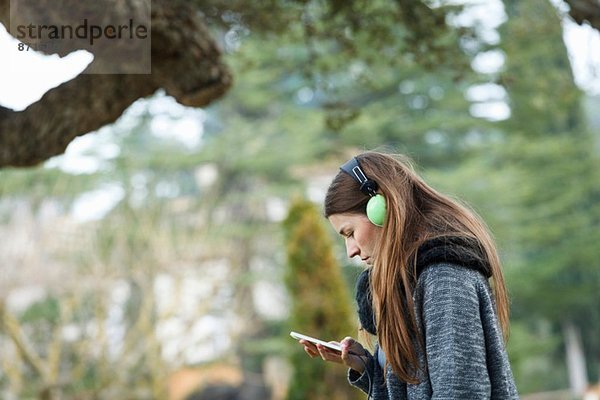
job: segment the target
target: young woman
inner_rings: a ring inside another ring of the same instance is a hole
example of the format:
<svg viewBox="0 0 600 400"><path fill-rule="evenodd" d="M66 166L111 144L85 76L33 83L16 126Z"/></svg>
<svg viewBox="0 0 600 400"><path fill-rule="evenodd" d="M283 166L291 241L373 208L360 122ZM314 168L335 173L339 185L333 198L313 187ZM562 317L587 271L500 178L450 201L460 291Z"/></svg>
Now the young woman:
<svg viewBox="0 0 600 400"><path fill-rule="evenodd" d="M319 356L324 360L343 364L349 367L348 379L351 384L363 390L372 399L512 399L518 398L505 347L509 321L508 299L498 255L493 241L484 224L473 211L428 186L414 171L406 158L375 152L365 152L347 162L331 183L325 199L325 214L336 231L344 237L348 256L361 258L367 265L357 284L357 300L362 328L377 338L374 354L369 353L355 338L347 337L341 341L342 353L302 340L305 351L312 357Z"/></svg>

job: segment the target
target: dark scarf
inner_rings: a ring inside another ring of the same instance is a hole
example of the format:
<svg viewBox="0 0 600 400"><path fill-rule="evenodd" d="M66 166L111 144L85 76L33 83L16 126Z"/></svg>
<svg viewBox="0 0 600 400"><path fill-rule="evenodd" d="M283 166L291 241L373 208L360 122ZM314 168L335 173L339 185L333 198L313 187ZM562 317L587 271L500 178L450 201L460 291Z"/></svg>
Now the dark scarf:
<svg viewBox="0 0 600 400"><path fill-rule="evenodd" d="M484 253L475 239L463 237L447 236L429 240L423 243L419 248L417 252L416 268L417 278L426 266L436 263L448 263L457 264L467 268L479 271L489 279L491 276L491 270ZM376 335L376 329L372 307L372 299L369 285L370 273L370 268L362 272L357 279L356 288L356 300L360 322L363 328L372 335Z"/></svg>

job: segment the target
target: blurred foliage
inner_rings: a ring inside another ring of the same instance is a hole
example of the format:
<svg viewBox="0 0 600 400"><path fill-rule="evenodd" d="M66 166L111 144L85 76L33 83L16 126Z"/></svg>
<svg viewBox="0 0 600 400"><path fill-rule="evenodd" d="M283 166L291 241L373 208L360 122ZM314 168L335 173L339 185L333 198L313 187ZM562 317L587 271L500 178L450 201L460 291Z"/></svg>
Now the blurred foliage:
<svg viewBox="0 0 600 400"><path fill-rule="evenodd" d="M600 249L596 244L600 239L600 160L596 145L597 141L584 118L581 92L575 87L565 48L561 38L560 20L553 6L545 1L508 3L509 20L504 27L504 44L507 60L502 80L511 83L506 85L513 113L505 125L510 138L502 153L502 158L513 166L515 173L511 196L514 202L512 216L517 226L514 237L515 251L521 256L511 267L511 281L515 302L515 312L519 318L545 318L553 322L557 329L568 323L574 323L581 331L590 370L595 371L600 363L600 274L598 266ZM544 77L536 79L531 65L543 65ZM546 39L540 44L538 38L543 35Z"/></svg>
<svg viewBox="0 0 600 400"><path fill-rule="evenodd" d="M312 202L296 200L290 206L289 214L284 223L288 266L285 277L285 282L291 297L291 307L288 324L290 330L326 340L339 340L357 331L358 327L352 315L351 300L339 265L335 260L331 241L323 226L323 221L316 207ZM346 367L327 364L318 358L314 360L308 357L301 346L294 342L294 351L291 357L291 361L294 368L288 393L287 399L294 400L313 398L348 399L363 397L361 393L346 383Z"/></svg>
<svg viewBox="0 0 600 400"><path fill-rule="evenodd" d="M511 336L508 348L511 360L511 365L514 375L519 378L519 392L524 393L532 393L538 391L542 388L546 391L557 390L568 387L569 383L567 378L566 363L557 364L554 360L562 353L561 344L559 339L548 324L539 323L534 325L529 321L519 321L511 324Z"/></svg>
<svg viewBox="0 0 600 400"><path fill-rule="evenodd" d="M302 60L295 60L294 69L299 69L310 75L318 76L323 73L337 72L351 59L361 59L368 64L395 63L402 55L413 60L425 68L432 68L443 65L459 73L468 68L456 39L462 34L471 33L468 28L451 27L446 22L446 17L458 14L463 9L460 4L438 4L433 8L429 1L417 0L354 0L350 1L330 0L274 0L249 2L240 0L211 0L202 2L200 6L210 24L226 30L231 35L224 38L226 46L235 46L240 37L249 32L263 40L279 37L302 46L297 54L303 56Z"/></svg>
<svg viewBox="0 0 600 400"><path fill-rule="evenodd" d="M50 324L50 328L57 324L60 316L59 311L59 304L55 298L47 298L33 304L25 311L21 317L22 322L27 323L31 323L39 320Z"/></svg>
<svg viewBox="0 0 600 400"><path fill-rule="evenodd" d="M62 171L59 157L36 169L0 169L0 227L7 243L28 223L33 224L21 251L39 253L44 269L60 264L72 269L75 282L63 282L59 291L51 287L49 300L34 304L18 318L45 357L53 337L48 332L61 324L88 324L106 311L108 295L104 283L124 280L130 292L122 308L127 330L150 326L163 316L149 302L157 275L174 274L182 286L192 269L205 276L224 271L221 283L206 293L212 301L195 316L229 317L231 327L232 349L219 357L238 361L246 370L260 374L265 357L286 353L278 338L287 333L285 321L268 319L256 310L257 283L282 284L286 275L293 301L306 301L307 289L296 286L304 275L323 316L292 305L290 322L295 330L334 339L353 334L351 298L342 290L344 279L351 290L358 268L335 261L346 257L340 243L329 241L335 233L321 228L317 211L307 203L290 203L296 196L315 195L349 155L361 149L386 148L409 154L434 187L468 201L485 219L498 240L512 301L512 335L508 346L518 388L522 394L568 386L562 325L568 322L581 330L591 380L600 375L600 188L598 98L585 97L574 85L557 11L547 0L504 0L507 16L497 41L486 38L477 27L455 22L463 6L430 8L425 1L268 0L259 2L210 0L201 5L235 75L235 85L224 99L204 110L185 109L161 93L133 105L120 120L94 134L94 144L81 155L98 161L98 168L85 174ZM124 398L114 393L152 386L174 366L158 360L162 351L151 330L131 343L129 356L110 360L107 348L100 346L101 358L88 346L64 345L60 374L77 378L62 386L67 393L84 398ZM100 220L77 222L69 241L61 234L71 226L74 206L93 190L110 190L118 194L115 204ZM33 396L46 382L21 358L15 358L29 384L25 389L15 374L3 366L0 384ZM319 375L338 371L297 353L297 375L308 374L332 387L346 384L342 375L333 383ZM492 54L503 59L500 71L481 73L471 67L479 57ZM1 247L8 269L27 269L33 257L14 257L8 247ZM479 117L473 107L493 109L493 101L508 105L506 117ZM51 203L63 218L47 228L44 209ZM473 88L492 90L497 95L487 102L471 95ZM285 234L280 222L288 208L287 240L294 255L287 259ZM333 283L324 278L341 270L345 274ZM74 306L67 306L75 293L85 292ZM201 128L196 141L190 121ZM97 292L84 285L91 280L98 285ZM23 217L22 208L31 209L31 217ZM225 259L229 269L213 262ZM301 393L312 388L294 386Z"/></svg>

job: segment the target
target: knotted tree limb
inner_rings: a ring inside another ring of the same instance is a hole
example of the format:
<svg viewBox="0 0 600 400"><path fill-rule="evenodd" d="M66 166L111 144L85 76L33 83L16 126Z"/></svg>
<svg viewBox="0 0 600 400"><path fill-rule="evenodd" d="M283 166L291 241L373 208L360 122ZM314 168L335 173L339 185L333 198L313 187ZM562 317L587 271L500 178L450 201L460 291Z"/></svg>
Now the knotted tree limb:
<svg viewBox="0 0 600 400"><path fill-rule="evenodd" d="M151 17L151 74L83 74L47 92L40 100L21 111L14 111L0 106L0 166L33 166L53 156L63 153L68 144L76 137L96 130L115 121L135 100L151 95L161 88L183 105L198 107L205 106L225 93L231 85L231 74L221 60L221 51L211 37L197 8L182 0L152 0ZM136 8L146 2L137 0L105 0L98 2L73 2L82 4L86 3L101 4L104 9L116 14L114 20L122 20L130 15L136 15ZM39 0L40 12L51 12L45 18L58 23L61 19L59 12L61 8ZM58 42L52 52L63 55L78 49L70 41ZM8 0L0 0L0 23L9 26ZM88 69L107 60L100 57L89 65ZM122 63L136 62L123 57ZM111 52L120 50L111 48ZM108 14L107 21L112 20ZM117 59L111 62L121 62Z"/></svg>
<svg viewBox="0 0 600 400"><path fill-rule="evenodd" d="M574 21L580 25L582 25L586 22L590 24L594 28L600 32L600 0L564 0L570 6L569 14Z"/></svg>

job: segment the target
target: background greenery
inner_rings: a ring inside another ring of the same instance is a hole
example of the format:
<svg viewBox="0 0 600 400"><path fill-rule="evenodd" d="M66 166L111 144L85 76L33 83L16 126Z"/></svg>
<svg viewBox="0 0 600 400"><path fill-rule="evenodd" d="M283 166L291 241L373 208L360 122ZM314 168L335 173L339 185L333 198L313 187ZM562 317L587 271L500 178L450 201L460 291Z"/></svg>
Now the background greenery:
<svg viewBox="0 0 600 400"><path fill-rule="evenodd" d="M328 181L347 157L362 149L384 148L410 155L431 185L467 201L485 218L498 241L512 301L512 333L508 349L521 394L569 388L565 348L566 331L579 333L589 382L600 381L600 127L597 121L599 100L585 95L575 85L562 35L560 13L548 0L504 1L506 18L497 30L459 24L460 8L448 8L438 15L414 13L428 29L427 40L419 41L419 31L392 1L378 0L359 2L264 2L240 11L232 1L230 10L206 7L214 34L220 38L236 82L224 99L202 111L183 108L161 93L133 105L118 122L99 131L77 156L93 160L94 168L74 173L65 167L77 147L37 168L0 170L0 228L5 242L0 249L6 274L3 283L0 389L17 398L166 398L168 390L164 377L180 367L224 361L239 365L245 378L266 382L265 362L270 356L289 353L297 373L314 374L305 370L286 335L295 321L299 330L311 326L315 335L355 335L351 311L345 309L336 325L306 320L298 306L299 296L289 284L306 272L341 269L346 280L324 293L342 295L318 297L324 309L350 299L358 266L345 259L340 240L331 241L338 260L316 252L300 262L284 240L305 225L326 236L317 219L301 220L297 206L283 226L292 198L305 197L318 204ZM204 337L207 315L227 321L222 329L231 340L198 358L186 353L198 343L190 342L171 350L160 327L176 318L181 337ZM78 220L74 210L95 208L94 202L83 202L94 190L111 194L112 205L96 219ZM32 285L43 286L43 294L23 309L10 306L9 294ZM471 66L490 53L504 60L498 69L484 72ZM258 297L270 294L269 301L291 312L270 314L260 310ZM176 294L184 293L186 282L201 294L190 310ZM166 275L171 289L161 293L157 288ZM314 248L315 238L304 232L306 249ZM477 88L486 90L488 100L472 94ZM287 280L287 296L274 296ZM478 114L500 105L501 114Z"/></svg>

